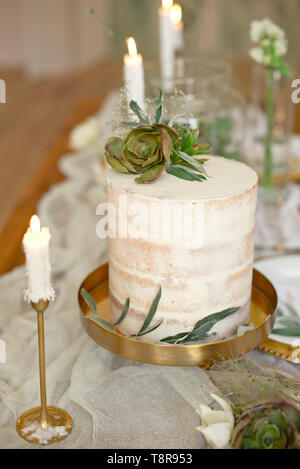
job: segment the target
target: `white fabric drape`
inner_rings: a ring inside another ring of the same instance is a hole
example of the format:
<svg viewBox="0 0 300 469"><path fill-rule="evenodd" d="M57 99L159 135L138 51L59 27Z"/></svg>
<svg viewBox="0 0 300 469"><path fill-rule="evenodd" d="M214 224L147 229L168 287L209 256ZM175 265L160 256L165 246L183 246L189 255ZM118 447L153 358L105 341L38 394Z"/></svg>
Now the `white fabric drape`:
<svg viewBox="0 0 300 469"><path fill-rule="evenodd" d="M80 283L89 272L107 260L106 241L96 238L96 206L105 199L105 174L100 164L97 147L82 152L64 156L60 161L60 168L66 177L65 181L54 186L44 195L39 204L38 211L42 224L49 226L52 234L51 251L51 261L53 268L53 282L57 295L55 302L51 304L45 315L46 355L48 404L61 407L68 411L74 420L74 427L69 437L50 448L202 448L204 444L202 437L194 428L200 423L194 408L200 403L208 404L211 400L210 393L218 391L203 370L195 367L164 367L140 364L115 355L99 347L83 331L80 323L77 294ZM23 298L23 292L26 283L24 267L18 267L0 279L0 299L1 309L0 338L5 340L7 349L7 364L0 364L0 448L33 448L17 435L15 426L18 415L39 404L38 357L36 314ZM111 95L98 114L104 142L109 135L107 123L118 100L118 95ZM278 360L254 351L250 356L269 366L288 370L297 376L298 370Z"/></svg>

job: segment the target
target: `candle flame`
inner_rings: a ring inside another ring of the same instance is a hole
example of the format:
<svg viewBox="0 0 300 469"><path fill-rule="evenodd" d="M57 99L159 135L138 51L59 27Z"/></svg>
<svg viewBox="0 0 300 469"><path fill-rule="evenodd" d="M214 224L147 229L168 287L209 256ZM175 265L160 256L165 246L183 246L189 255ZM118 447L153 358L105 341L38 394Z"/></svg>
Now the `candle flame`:
<svg viewBox="0 0 300 469"><path fill-rule="evenodd" d="M136 57L137 55L137 48L136 43L133 37L130 37L126 39L128 50L129 56L132 57Z"/></svg>
<svg viewBox="0 0 300 469"><path fill-rule="evenodd" d="M171 19L172 23L176 25L180 23L182 19L182 9L181 5L177 4L174 4L171 10Z"/></svg>
<svg viewBox="0 0 300 469"><path fill-rule="evenodd" d="M38 215L34 215L31 217L30 224L30 229L33 231L40 231L40 222L38 217L36 216Z"/></svg>
<svg viewBox="0 0 300 469"><path fill-rule="evenodd" d="M173 0L162 0L162 8L167 10L172 8L173 4Z"/></svg>

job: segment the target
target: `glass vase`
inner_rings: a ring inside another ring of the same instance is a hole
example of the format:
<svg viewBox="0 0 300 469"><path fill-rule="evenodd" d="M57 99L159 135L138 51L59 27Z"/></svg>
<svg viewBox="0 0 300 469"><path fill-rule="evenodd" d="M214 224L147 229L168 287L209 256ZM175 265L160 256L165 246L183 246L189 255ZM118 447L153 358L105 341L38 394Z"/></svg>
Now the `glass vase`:
<svg viewBox="0 0 300 469"><path fill-rule="evenodd" d="M218 58L212 58L203 56L197 57L188 57L178 56L175 58L174 73L174 77L168 81L168 85L166 88L161 68L160 62L154 61L145 61L145 77L146 93L150 96L153 89L159 88L163 90L164 96L173 95L176 89L180 89L185 94L186 98L190 101L195 98L197 92L201 89L203 93L218 89L223 84L227 84L231 82L232 76L232 69L229 63L222 59Z"/></svg>
<svg viewBox="0 0 300 469"><path fill-rule="evenodd" d="M285 197L288 192L290 148L290 137L292 132L294 121L293 107L291 97L290 80L282 76L280 72L255 65L252 71L250 98L250 105L247 112L247 125L245 151L245 160L258 172L260 180L260 192L266 201L275 201L279 198Z"/></svg>
<svg viewBox="0 0 300 469"><path fill-rule="evenodd" d="M233 85L231 66L225 61L219 59L203 58L186 58L178 57L176 61L175 73L172 85L172 92L164 93L164 119L166 123L171 119L176 120L181 124L185 122L200 129L200 143L209 145L213 154L237 159L241 159L243 155L243 148L245 133L246 104L243 98ZM163 81L161 77L159 64L153 62L146 64L146 84L147 96L151 95L153 89L163 87Z"/></svg>

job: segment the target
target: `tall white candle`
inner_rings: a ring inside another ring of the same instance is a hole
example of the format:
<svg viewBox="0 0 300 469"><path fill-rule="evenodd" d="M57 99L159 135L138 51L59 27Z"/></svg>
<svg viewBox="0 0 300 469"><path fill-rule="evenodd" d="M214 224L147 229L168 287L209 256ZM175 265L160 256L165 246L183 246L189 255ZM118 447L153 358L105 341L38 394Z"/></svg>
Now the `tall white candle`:
<svg viewBox="0 0 300 469"><path fill-rule="evenodd" d="M124 57L124 66L123 70L124 78L124 82L128 92L128 97L129 101L133 100L137 102L143 110L145 102L144 83L144 76L143 59L142 55L137 53L137 49L136 44L134 38L131 37L127 39L128 53Z"/></svg>
<svg viewBox="0 0 300 469"><path fill-rule="evenodd" d="M173 29L174 47L176 51L179 51L184 49L184 27L182 19L182 9L181 5L177 4L174 4L171 10L171 19L173 27Z"/></svg>
<svg viewBox="0 0 300 469"><path fill-rule="evenodd" d="M173 83L175 64L175 51L174 46L173 27L171 19L171 11L173 4L173 0L162 0L162 5L159 10L159 20L160 42L160 56L161 70L163 83L163 87L164 91L168 92L172 92L173 88Z"/></svg>
<svg viewBox="0 0 300 469"><path fill-rule="evenodd" d="M54 300L55 294L54 290L51 284L51 268L49 260L49 244L51 236L48 228L44 227L41 230L39 218L35 215L31 218L30 225L23 238L23 245L26 257L26 271L28 286L24 293L25 299L32 302L36 303L40 300Z"/></svg>

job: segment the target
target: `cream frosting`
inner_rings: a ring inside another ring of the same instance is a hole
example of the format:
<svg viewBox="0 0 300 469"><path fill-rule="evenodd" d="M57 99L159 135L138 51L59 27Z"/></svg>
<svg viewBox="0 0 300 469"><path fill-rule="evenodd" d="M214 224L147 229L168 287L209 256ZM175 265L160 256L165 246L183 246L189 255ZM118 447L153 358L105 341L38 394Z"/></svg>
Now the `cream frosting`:
<svg viewBox="0 0 300 469"><path fill-rule="evenodd" d="M145 213L153 203L164 205L170 213L177 205L185 208L187 202L200 209L202 230L199 234L199 244L191 245L183 238L179 239L143 236L136 225L136 236L118 237L109 240L111 312L114 320L118 317L126 299L130 296L131 304L128 316L119 328L127 333L136 333L148 311L159 285L162 287L162 295L156 316L156 320L164 319L164 324L152 334L145 336L142 340L157 340L193 327L196 321L208 315L231 307L242 306L241 313L221 324L218 333L222 336L226 333L246 322L251 294L254 232L257 189L257 175L252 169L242 163L219 157L210 157L204 165L209 176L207 182L193 182L181 180L166 173L159 180L151 184L141 185L134 182L134 175L124 175L111 170L108 175L108 201L116 207L118 219L132 218L137 202ZM122 206L119 198L126 194L126 207Z"/></svg>
<svg viewBox="0 0 300 469"><path fill-rule="evenodd" d="M183 180L175 177L165 172L158 180L148 184L137 184L133 175L119 173L111 169L108 172L107 178L108 182L126 192L147 198L187 201L198 201L211 199L228 198L239 194L251 188L257 184L258 178L256 172L244 163L221 157L211 156L203 156L207 160L204 165L206 171L208 175L207 181L202 183Z"/></svg>

